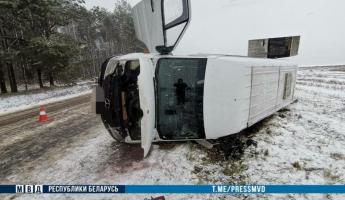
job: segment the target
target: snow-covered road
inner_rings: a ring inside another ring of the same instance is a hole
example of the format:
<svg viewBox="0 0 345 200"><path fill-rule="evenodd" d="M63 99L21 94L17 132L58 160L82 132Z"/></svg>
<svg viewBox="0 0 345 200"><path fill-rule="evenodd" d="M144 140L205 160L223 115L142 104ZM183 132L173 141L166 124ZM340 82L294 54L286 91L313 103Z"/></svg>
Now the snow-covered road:
<svg viewBox="0 0 345 200"><path fill-rule="evenodd" d="M200 146L192 143L155 144L148 158L143 160L136 155L139 146L122 144L113 141L104 128L99 119L89 112L90 103L77 105L52 113L54 120L41 126L30 119L23 122L18 122L16 128L7 133L1 131L9 127L0 127L0 183L5 184L209 184L213 183L220 184L248 183L269 184L345 184L345 67L339 68L323 68L303 69L299 71L296 95L298 102L293 104L239 135L227 138L212 150L207 150ZM276 198L287 199L343 199L345 196L333 195L271 195L253 196L241 195L232 197L238 199ZM68 199L122 199L149 199L151 195L124 196L104 195L100 196L70 195ZM4 198L9 199L60 199L68 196L54 195L12 195ZM206 197L199 195L166 195L166 199L200 199ZM226 200L227 196L209 196L210 199L218 198Z"/></svg>
<svg viewBox="0 0 345 200"><path fill-rule="evenodd" d="M84 81L77 84L73 86L63 86L52 88L37 89L30 91L17 94L1 95L0 98L0 116L19 111L32 108L38 105L43 105L68 99L91 93L92 88L95 83L91 81Z"/></svg>

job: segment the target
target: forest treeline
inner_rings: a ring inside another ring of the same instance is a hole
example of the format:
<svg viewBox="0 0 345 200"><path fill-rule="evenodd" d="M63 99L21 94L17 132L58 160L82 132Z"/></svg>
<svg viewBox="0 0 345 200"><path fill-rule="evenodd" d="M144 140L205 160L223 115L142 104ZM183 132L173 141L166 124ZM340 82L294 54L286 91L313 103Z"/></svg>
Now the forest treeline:
<svg viewBox="0 0 345 200"><path fill-rule="evenodd" d="M144 46L136 39L131 14L131 8L128 2L124 0L114 0L115 8L112 13L103 8L95 7L88 11L84 6L83 0L0 0L0 86L2 94L10 92L14 93L18 91L18 85L23 85L27 91L28 85L37 84L42 88L46 86L53 86L57 83L72 83L79 79L87 79L97 77L101 63L107 58L111 56L133 52L141 52Z"/></svg>

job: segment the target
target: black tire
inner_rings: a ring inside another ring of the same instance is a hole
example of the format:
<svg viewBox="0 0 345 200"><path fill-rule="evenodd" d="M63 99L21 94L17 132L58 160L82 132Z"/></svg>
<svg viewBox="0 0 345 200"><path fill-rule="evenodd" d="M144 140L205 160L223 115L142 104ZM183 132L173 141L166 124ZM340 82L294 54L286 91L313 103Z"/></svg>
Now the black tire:
<svg viewBox="0 0 345 200"><path fill-rule="evenodd" d="M111 137L115 140L119 142L123 142L124 140L124 139L119 132L109 125L107 121L104 118L102 114L101 117L101 118L104 125Z"/></svg>

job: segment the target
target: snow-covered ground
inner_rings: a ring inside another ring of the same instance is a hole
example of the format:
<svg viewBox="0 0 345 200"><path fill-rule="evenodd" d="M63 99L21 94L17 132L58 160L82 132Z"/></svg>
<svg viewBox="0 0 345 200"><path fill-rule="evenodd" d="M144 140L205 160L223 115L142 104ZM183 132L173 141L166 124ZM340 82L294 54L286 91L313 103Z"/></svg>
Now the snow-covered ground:
<svg viewBox="0 0 345 200"><path fill-rule="evenodd" d="M2 153L2 160L7 167L5 171L0 171L0 182L6 183L59 184L170 184L328 184L345 184L345 178L345 83L345 67L329 68L317 68L303 69L298 72L297 89L295 94L299 101L251 128L236 136L232 136L223 140L213 150L208 150L192 142L182 143L154 144L148 158L141 160L138 156L139 146L118 143L111 138L97 118L87 113L85 106L65 111L60 115L55 116L55 121L42 125L33 124L39 128L31 128L23 127L23 131L19 130L20 134L16 135L14 140L7 136L0 140L0 151L3 144L6 151ZM221 195L173 195L165 195L166 199L235 199L344 199L345 195L239 195L235 196ZM143 199L161 195L146 195L141 195L39 195L26 195L8 196L8 199L122 199ZM17 153L16 144L26 151ZM40 140L35 140L35 135L39 135Z"/></svg>
<svg viewBox="0 0 345 200"><path fill-rule="evenodd" d="M188 152L189 156L194 162L197 167L200 183L229 183L286 184L344 184L345 180L345 86L345 67L336 67L334 68L313 68L298 71L298 75L296 95L298 102L291 105L286 109L263 121L237 138L231 138L241 140L239 147L228 148L233 151L239 151L240 156L230 160L223 159L222 151L218 150L207 151L192 145L194 151ZM317 198L340 199L345 197L326 195L322 196L304 195L297 198ZM297 197L288 195L282 198L294 198ZM276 196L265 196L271 198Z"/></svg>
<svg viewBox="0 0 345 200"><path fill-rule="evenodd" d="M47 104L75 97L86 94L91 93L92 82L80 82L74 86L66 87L57 87L53 89L49 88L48 89L38 90L22 94L6 96L0 96L0 115L2 115L14 112L25 109L28 109L34 106Z"/></svg>

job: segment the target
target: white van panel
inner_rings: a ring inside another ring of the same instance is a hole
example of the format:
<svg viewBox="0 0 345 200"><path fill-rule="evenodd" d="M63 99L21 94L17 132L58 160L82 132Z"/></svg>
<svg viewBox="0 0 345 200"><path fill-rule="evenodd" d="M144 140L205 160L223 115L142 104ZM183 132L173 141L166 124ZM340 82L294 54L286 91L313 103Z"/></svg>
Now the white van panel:
<svg viewBox="0 0 345 200"><path fill-rule="evenodd" d="M143 112L143 116L141 122L141 145L144 151L144 157L146 157L150 149L152 143L155 136L154 126L155 122L155 99L153 79L153 66L151 60L148 58L140 58L140 74L138 78L139 91L140 107Z"/></svg>
<svg viewBox="0 0 345 200"><path fill-rule="evenodd" d="M250 86L251 80L251 67L247 66L240 62L232 61L225 58L218 58L214 59L208 59L205 76L204 95L204 123L206 138L209 139L214 139L238 132L247 126L249 107Z"/></svg>
<svg viewBox="0 0 345 200"><path fill-rule="evenodd" d="M248 122L248 127L267 117L291 103L294 99L293 97L295 85L296 77L296 66L285 66L275 65L276 66L266 67L257 67L253 66L252 73L252 89L250 99L250 112ZM286 73L290 73L292 75L291 86L291 94L288 98L284 99L285 81L285 77Z"/></svg>
<svg viewBox="0 0 345 200"><path fill-rule="evenodd" d="M252 84L250 100L250 114L248 122L249 126L268 116L276 111L276 103L278 87L279 79L279 72L280 66L266 66L262 67L252 67Z"/></svg>
<svg viewBox="0 0 345 200"><path fill-rule="evenodd" d="M240 132L242 130L273 114L289 104L294 100L293 96L294 92L296 77L296 71L297 67L287 62L280 60L264 59L260 59L241 57L230 57L219 57L209 58L207 64L205 77L204 96L204 122L206 138L213 139ZM283 100L285 85L285 73L292 73L291 88L292 88L291 95L287 98Z"/></svg>
<svg viewBox="0 0 345 200"><path fill-rule="evenodd" d="M132 14L134 22L135 30L138 39L144 43L151 53L158 53L154 47L164 45L164 40L163 27L161 9L161 0L143 0L135 6L132 10L133 14Z"/></svg>

